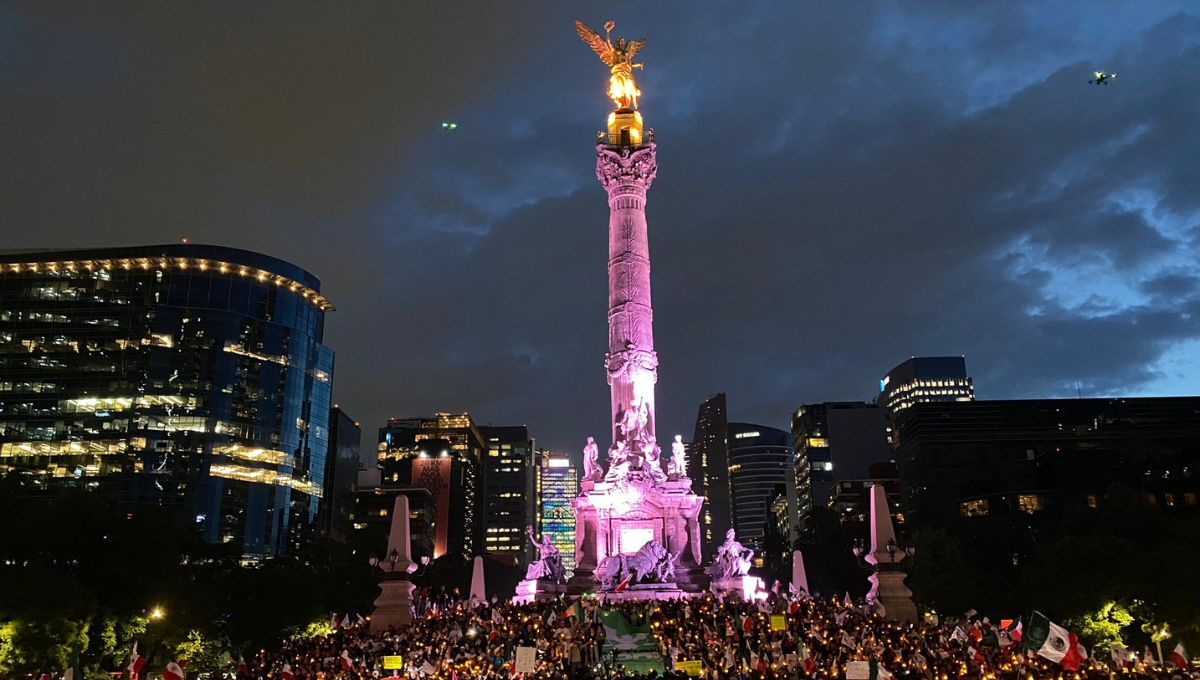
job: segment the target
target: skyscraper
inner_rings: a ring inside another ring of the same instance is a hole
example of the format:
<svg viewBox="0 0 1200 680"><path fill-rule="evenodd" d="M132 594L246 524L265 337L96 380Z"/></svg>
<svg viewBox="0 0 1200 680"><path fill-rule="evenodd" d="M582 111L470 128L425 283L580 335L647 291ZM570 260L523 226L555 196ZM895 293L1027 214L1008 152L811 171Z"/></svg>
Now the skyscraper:
<svg viewBox="0 0 1200 680"><path fill-rule="evenodd" d="M481 434L469 414L436 413L433 417L393 418L379 432L378 454L381 471L381 487L424 487L433 497L434 559L450 554L466 560L482 551L482 491L485 483L482 462L485 449Z"/></svg>
<svg viewBox="0 0 1200 680"><path fill-rule="evenodd" d="M330 423L329 451L326 463L326 489L320 505L321 531L333 540L344 543L350 538L353 518L361 448L361 426L335 403L331 411Z"/></svg>
<svg viewBox="0 0 1200 680"><path fill-rule="evenodd" d="M789 434L783 430L745 423L728 423L728 467L732 520L738 539L745 544L762 549L768 508L777 486L784 486L789 500L789 516L794 516L796 506L791 443Z"/></svg>
<svg viewBox="0 0 1200 680"><path fill-rule="evenodd" d="M884 407L893 415L917 403L973 401L975 397L972 379L966 374L965 357L913 357L896 366L880 380L876 403Z"/></svg>
<svg viewBox="0 0 1200 680"><path fill-rule="evenodd" d="M703 552L705 556L713 556L714 546L724 540L725 534L732 525L732 514L730 506L729 463L727 441L728 429L725 393L718 393L704 401L699 407L691 450L688 457L688 475L699 488L695 492L706 498L700 522L703 536Z"/></svg>
<svg viewBox="0 0 1200 680"><path fill-rule="evenodd" d="M232 248L194 244L163 245L54 251L7 251L0 254L0 471L16 471L41 486L70 485L97 491L128 506L143 503L173 507L209 541L236 544L247 559L295 552L316 532L319 501L326 483L333 352L322 344L325 313L334 308L321 294L319 279L299 267L268 256Z"/></svg>
<svg viewBox="0 0 1200 680"><path fill-rule="evenodd" d="M537 452L537 464L535 468L535 496L537 500L536 525L539 536L548 536L561 553L568 575L575 569L575 536L576 524L571 502L579 493L579 481L577 469L571 465L568 455L541 450ZM524 542L529 540L522 535Z"/></svg>
<svg viewBox="0 0 1200 680"><path fill-rule="evenodd" d="M795 482L799 515L802 519L815 507L826 506L837 481L866 478L871 464L890 461L893 454L888 439L889 423L886 410L875 404L860 402L826 402L801 405L792 416L792 440L795 453Z"/></svg>
<svg viewBox="0 0 1200 680"><path fill-rule="evenodd" d="M511 564L523 562L528 553L525 529L534 523L530 512L530 484L533 478L531 466L534 442L525 426L481 426L479 430L487 450L485 459L486 479L484 493L484 552Z"/></svg>

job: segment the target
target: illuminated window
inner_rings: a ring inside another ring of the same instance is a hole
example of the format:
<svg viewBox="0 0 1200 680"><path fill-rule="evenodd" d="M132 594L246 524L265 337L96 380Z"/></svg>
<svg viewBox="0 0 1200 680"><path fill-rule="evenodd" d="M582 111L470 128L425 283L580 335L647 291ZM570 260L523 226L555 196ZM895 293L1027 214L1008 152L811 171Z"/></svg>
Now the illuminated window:
<svg viewBox="0 0 1200 680"><path fill-rule="evenodd" d="M1098 498L1094 495L1087 495L1087 503L1088 507L1094 509L1098 507Z"/></svg>
<svg viewBox="0 0 1200 680"><path fill-rule="evenodd" d="M1164 494L1164 501L1166 506L1171 507L1176 507L1176 497L1174 493L1169 492Z"/></svg>
<svg viewBox="0 0 1200 680"><path fill-rule="evenodd" d="M976 517L988 515L989 510L988 499L980 499L977 500L960 503L960 512L963 517Z"/></svg>
<svg viewBox="0 0 1200 680"><path fill-rule="evenodd" d="M1018 495L1018 507L1022 512L1031 513L1038 512L1044 510L1044 499L1039 495Z"/></svg>

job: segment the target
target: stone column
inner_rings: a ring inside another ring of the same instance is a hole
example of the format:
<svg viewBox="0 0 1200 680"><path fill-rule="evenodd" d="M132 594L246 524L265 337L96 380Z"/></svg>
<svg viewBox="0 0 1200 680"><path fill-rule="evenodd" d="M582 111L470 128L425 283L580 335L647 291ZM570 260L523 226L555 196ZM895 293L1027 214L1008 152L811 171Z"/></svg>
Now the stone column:
<svg viewBox="0 0 1200 680"><path fill-rule="evenodd" d="M654 350L652 323L653 317L650 289L650 266L645 208L647 192L656 174L656 145L652 142L646 145L630 146L597 145L597 177L607 192L610 211L609 234L609 342L605 362L611 396L610 424L620 412L637 398L646 404L648 417L646 432L653 435L655 431L654 386L657 380L657 356ZM614 423L613 442L620 438Z"/></svg>

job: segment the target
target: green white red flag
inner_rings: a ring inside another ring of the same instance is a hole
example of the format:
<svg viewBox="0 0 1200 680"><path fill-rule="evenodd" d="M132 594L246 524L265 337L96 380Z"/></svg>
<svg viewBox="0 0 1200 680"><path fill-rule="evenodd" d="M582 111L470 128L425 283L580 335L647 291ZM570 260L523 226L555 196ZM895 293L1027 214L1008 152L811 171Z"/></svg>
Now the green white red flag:
<svg viewBox="0 0 1200 680"><path fill-rule="evenodd" d="M1174 664L1177 668L1184 669L1188 668L1190 660L1182 643L1180 642L1175 647L1167 656L1167 660Z"/></svg>

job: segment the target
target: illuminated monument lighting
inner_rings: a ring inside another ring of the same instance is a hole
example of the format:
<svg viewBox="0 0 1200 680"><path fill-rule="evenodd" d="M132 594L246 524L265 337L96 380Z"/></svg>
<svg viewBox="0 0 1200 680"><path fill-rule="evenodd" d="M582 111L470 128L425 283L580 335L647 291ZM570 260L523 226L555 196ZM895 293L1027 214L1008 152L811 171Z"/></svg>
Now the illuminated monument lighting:
<svg viewBox="0 0 1200 680"><path fill-rule="evenodd" d="M606 22L604 36L577 21L576 31L610 69L609 95L616 108L608 115L606 129L598 133L596 175L608 195L609 215L609 342L604 364L610 389L611 445L602 461L598 444L590 436L585 449L579 496L572 501L575 517L575 570L572 579L562 584L545 576L554 573L562 558L547 549L529 568L526 579L518 587L516 601L523 602L591 591L606 592L611 599L678 598L702 592L710 587L710 575L701 566L701 532L698 519L704 498L694 493L687 472L685 446L677 434L666 455L656 437L655 398L658 359L654 347L646 208L647 193L658 171L653 131L645 128L638 107L639 91L632 72L643 67L632 59L645 45L645 40L612 39L613 22ZM714 587L744 573L746 550L729 535L715 564L710 570Z"/></svg>

